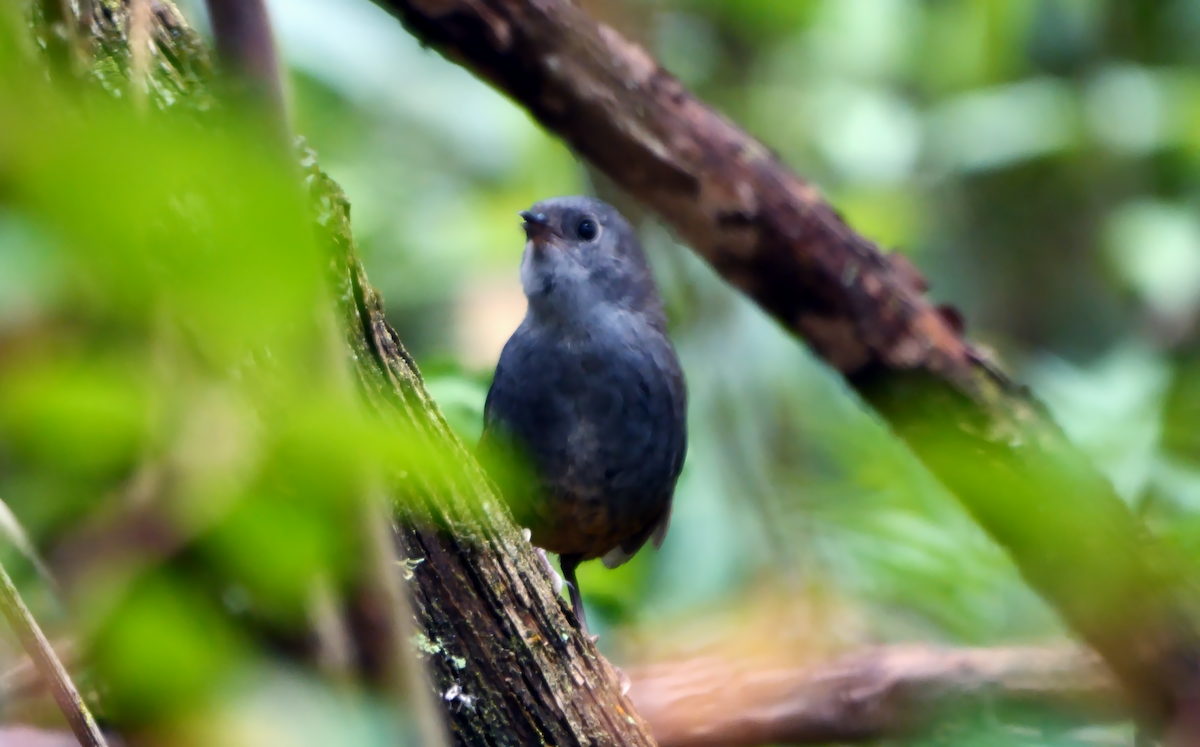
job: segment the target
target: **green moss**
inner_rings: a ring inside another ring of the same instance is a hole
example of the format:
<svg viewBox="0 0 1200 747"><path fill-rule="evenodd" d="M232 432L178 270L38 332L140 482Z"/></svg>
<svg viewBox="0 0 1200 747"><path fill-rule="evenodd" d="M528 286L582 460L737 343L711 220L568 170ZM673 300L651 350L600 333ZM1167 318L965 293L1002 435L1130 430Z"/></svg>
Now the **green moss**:
<svg viewBox="0 0 1200 747"><path fill-rule="evenodd" d="M73 38L78 39L79 50L71 56L82 68L81 73L114 98L132 98L138 86L148 104L160 110L181 109L196 112L208 112L215 108L215 99L210 89L213 78L213 67L209 53L202 40L188 27L184 18L168 0L154 3L151 47L144 72L135 71L130 46L131 21L129 5L115 0L104 0L95 6L91 17L83 22L77 16L68 20L74 25L74 35L62 26L51 27L40 12L40 3L31 3L30 25L39 47L52 56Z"/></svg>

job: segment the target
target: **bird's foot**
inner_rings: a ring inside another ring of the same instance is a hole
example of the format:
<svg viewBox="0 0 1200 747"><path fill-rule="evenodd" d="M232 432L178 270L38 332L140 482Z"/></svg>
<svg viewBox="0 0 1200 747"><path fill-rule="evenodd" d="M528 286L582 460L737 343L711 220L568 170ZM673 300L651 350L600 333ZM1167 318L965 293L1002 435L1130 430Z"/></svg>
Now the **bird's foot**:
<svg viewBox="0 0 1200 747"><path fill-rule="evenodd" d="M545 550L534 546L534 552L538 557L551 582L553 592L557 596L561 594L564 584L564 580L555 569L548 556ZM531 542L532 536L532 531L528 528L522 528L521 531L523 537L527 542Z"/></svg>
<svg viewBox="0 0 1200 747"><path fill-rule="evenodd" d="M535 553L539 558L549 578L555 596L560 595L563 589L564 581L554 568L544 549L534 547Z"/></svg>

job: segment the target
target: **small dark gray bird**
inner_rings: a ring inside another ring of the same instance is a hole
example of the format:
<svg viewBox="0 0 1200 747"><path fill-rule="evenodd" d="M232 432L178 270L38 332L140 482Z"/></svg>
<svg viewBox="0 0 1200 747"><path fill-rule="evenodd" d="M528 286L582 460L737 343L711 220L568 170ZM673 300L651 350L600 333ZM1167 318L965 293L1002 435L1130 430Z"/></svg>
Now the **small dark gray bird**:
<svg viewBox="0 0 1200 747"><path fill-rule="evenodd" d="M677 355L667 335L664 309L634 228L611 206L593 198L577 196L548 199L521 213L527 238L520 274L528 303L527 315L503 349L485 405L479 456L493 475L520 525L529 528L533 545L558 554L576 616L586 634L587 626L576 574L578 563L599 557L611 569L627 561L650 539L659 548L669 525L673 495L686 453L686 388Z"/></svg>

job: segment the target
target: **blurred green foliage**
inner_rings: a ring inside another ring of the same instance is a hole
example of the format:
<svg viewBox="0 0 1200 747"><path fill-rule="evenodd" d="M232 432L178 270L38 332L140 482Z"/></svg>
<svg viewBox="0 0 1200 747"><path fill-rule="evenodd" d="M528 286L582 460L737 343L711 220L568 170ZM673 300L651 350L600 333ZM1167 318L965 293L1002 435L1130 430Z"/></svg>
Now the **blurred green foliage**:
<svg viewBox="0 0 1200 747"><path fill-rule="evenodd" d="M77 574L68 608L82 616L120 715L183 726L198 708L217 708L236 724L246 711L312 715L311 744L331 724L356 723L364 745L396 728L368 698L338 694L266 655L232 619L288 628L306 615L313 572L331 573L335 588L358 572L358 500L377 471L422 458L404 438L364 419L338 375L322 251L292 169L235 123L216 128L168 106L149 117L110 99L49 86L6 27L0 42L0 494L45 549ZM1200 0L626 0L588 4L651 47L668 68L815 181L860 232L909 255L931 280L933 297L962 308L973 337L997 350L1131 504L1200 566L1196 321L1200 305ZM666 546L612 572L590 563L579 574L602 646L619 659L626 643L751 604L758 589L851 610L852 622L831 633L846 643L910 639L983 644L1060 639L1062 626L960 507L829 371L649 219L642 232L666 298L690 385L690 452ZM518 211L549 195L587 191L589 178L570 153L511 103L417 43L368 0L277 0L272 15L290 69L295 120L347 194L368 271L452 426L474 444L497 347L520 316ZM1011 744L1119 742L1125 732L1077 733L1045 716L1016 728L1007 714L986 714L919 741ZM151 538L123 538L106 562L73 566L69 550L136 508L146 483L169 493L173 512ZM5 549L31 599L46 599L31 570ZM129 95L126 67L115 66L105 83ZM52 627L58 611L48 601L36 610ZM194 0L182 6L203 27L203 11Z"/></svg>
<svg viewBox="0 0 1200 747"><path fill-rule="evenodd" d="M60 612L6 545L2 558L16 568L50 633L77 634L104 688L103 715L128 728L151 728L179 739L201 727L216 744L261 743L252 729L223 731L222 721L282 682L327 691L331 711L353 720L372 707L369 697L334 691L278 654L306 637L318 578L336 595L353 593L364 576L364 498L387 470L425 458L399 431L367 416L349 384L347 358L326 278L333 256L317 225L293 158L234 112L211 111L203 118L152 97L164 111L128 105L137 80L106 78L107 91L64 82L32 56L0 55L0 221L0 266L5 269L0 320L0 495L56 562L74 627L59 631ZM3 12L0 48L14 50L27 32ZM377 725L395 738L396 715Z"/></svg>

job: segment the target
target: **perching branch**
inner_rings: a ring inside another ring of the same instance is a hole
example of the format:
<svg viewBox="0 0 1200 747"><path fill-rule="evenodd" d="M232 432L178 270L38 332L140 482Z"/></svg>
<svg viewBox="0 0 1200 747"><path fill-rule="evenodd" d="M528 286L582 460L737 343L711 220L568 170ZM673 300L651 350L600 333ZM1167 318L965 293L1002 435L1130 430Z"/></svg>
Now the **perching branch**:
<svg viewBox="0 0 1200 747"><path fill-rule="evenodd" d="M1113 678L1094 655L1080 650L1032 648L946 649L927 646L890 646L853 653L826 663L802 667L762 662L738 662L716 657L660 664L631 671L631 697L650 724L660 747L751 747L768 744L830 744L879 740L911 733L943 714L967 705L1032 705L1080 714L1090 721L1123 719L1128 709Z"/></svg>
<svg viewBox="0 0 1200 747"><path fill-rule="evenodd" d="M105 739L65 668L20 597L18 592L4 568L0 565L0 610L20 640L23 647L49 686L55 701L65 717L73 733L83 747L108 747Z"/></svg>
<svg viewBox="0 0 1200 747"><path fill-rule="evenodd" d="M1200 686L1200 632L1172 566L1107 483L1024 390L1014 385L963 338L958 313L933 306L924 296L924 279L901 258L884 255L875 244L853 231L811 185L795 175L764 146L688 92L647 53L565 0L378 0L422 40L501 89L631 195L663 216L714 268L845 375L1016 562L1025 577L1102 656L1137 699L1142 718L1165 721L1187 708Z"/></svg>

